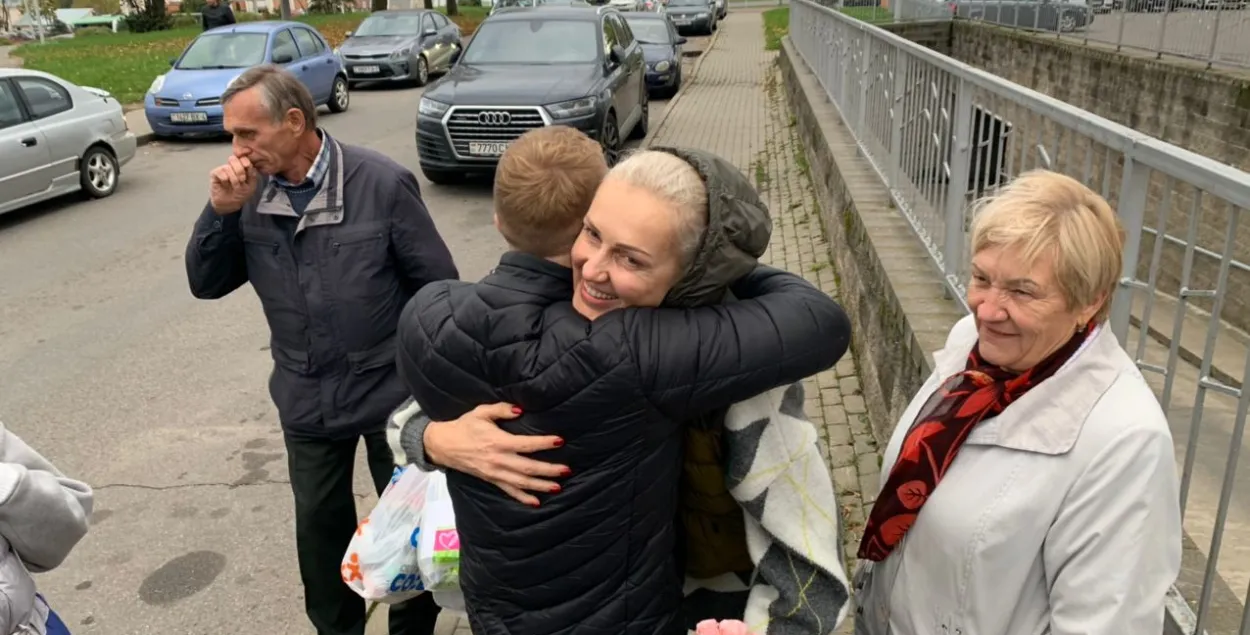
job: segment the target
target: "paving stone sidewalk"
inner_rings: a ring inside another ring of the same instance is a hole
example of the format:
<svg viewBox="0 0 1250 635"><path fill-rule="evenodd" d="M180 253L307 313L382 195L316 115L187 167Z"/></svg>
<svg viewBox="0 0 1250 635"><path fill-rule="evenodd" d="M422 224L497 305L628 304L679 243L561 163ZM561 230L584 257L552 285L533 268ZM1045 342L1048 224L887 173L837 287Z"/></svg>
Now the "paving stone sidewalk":
<svg viewBox="0 0 1250 635"><path fill-rule="evenodd" d="M731 12L699 64L693 81L673 103L665 119L653 133L650 144L695 147L713 151L731 160L753 179L773 214L775 231L764 262L798 273L836 298L838 278L824 237L807 164L775 63L778 53L765 50L762 13L744 10ZM835 368L806 381L807 414L821 432L845 524L844 552L848 557L848 570L859 543L866 511L876 497L880 463L853 359L849 354ZM849 618L838 633L852 632Z"/></svg>
<svg viewBox="0 0 1250 635"><path fill-rule="evenodd" d="M732 11L723 22L707 53L695 64L695 72L686 78L687 85L647 141L651 145L685 146L709 150L727 158L752 178L774 215L773 240L762 261L797 273L836 297L838 276L830 261L829 249L823 234L807 167L775 64L777 53L765 50L762 13L747 9ZM879 476L879 461L854 363L849 353L836 367L806 381L806 413L821 432L845 524L844 553L852 557L857 548L867 507L875 498ZM451 619L441 620L437 635L471 635L467 625ZM852 633L852 624L849 618L837 633Z"/></svg>

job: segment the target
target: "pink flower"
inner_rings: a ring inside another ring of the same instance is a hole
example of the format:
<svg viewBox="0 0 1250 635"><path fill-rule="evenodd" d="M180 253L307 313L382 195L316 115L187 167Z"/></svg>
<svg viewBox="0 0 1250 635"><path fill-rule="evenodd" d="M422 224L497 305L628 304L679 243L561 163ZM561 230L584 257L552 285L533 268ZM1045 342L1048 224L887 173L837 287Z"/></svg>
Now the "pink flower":
<svg viewBox="0 0 1250 635"><path fill-rule="evenodd" d="M718 622L715 620L705 620L700 622L696 626L696 635L750 635L744 622L737 620L725 620Z"/></svg>

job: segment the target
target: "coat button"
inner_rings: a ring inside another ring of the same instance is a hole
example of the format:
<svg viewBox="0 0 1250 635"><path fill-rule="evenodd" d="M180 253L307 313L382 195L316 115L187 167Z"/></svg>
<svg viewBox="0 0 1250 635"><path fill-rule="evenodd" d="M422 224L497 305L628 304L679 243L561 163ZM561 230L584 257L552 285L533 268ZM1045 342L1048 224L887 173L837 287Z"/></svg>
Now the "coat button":
<svg viewBox="0 0 1250 635"><path fill-rule="evenodd" d="M857 615L863 615L863 611L862 607L857 607L856 610Z"/></svg>

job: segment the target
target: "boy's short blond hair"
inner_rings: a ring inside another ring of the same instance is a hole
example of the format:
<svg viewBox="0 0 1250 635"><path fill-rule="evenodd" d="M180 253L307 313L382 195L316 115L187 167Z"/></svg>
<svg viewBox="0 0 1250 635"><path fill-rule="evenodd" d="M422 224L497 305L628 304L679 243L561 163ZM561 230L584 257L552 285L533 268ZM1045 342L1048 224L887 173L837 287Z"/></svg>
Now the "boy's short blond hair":
<svg viewBox="0 0 1250 635"><path fill-rule="evenodd" d="M513 142L502 156L496 172L494 186L494 206L500 232L512 248L545 258L566 255L579 233L583 219L608 168L600 145L582 132L568 126L549 126L528 131Z"/></svg>

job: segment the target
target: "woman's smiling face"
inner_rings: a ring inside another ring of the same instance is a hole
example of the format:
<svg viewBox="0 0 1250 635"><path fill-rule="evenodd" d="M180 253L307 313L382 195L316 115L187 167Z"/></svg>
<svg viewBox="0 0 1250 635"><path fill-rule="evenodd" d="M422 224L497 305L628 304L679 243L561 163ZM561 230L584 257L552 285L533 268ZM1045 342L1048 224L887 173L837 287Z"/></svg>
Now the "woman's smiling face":
<svg viewBox="0 0 1250 635"><path fill-rule="evenodd" d="M611 310L631 306L658 307L683 272L679 221L680 213L675 206L644 189L609 176L600 187L585 218L583 228L572 249L571 258L574 285L573 306L580 314L592 320Z"/></svg>

